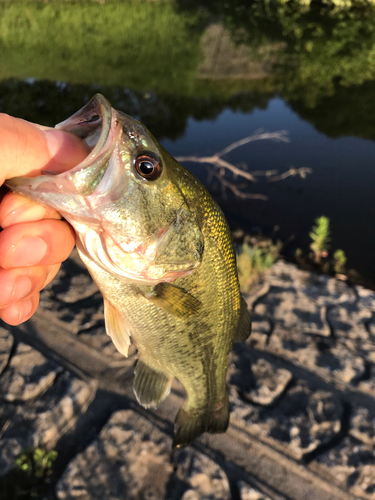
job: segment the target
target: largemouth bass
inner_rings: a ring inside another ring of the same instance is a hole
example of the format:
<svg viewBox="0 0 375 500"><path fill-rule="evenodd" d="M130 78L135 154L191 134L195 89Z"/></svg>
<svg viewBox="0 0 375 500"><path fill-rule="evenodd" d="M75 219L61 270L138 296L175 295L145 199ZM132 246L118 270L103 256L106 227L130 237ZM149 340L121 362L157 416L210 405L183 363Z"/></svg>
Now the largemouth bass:
<svg viewBox="0 0 375 500"><path fill-rule="evenodd" d="M174 446L184 446L206 431L213 433L226 432L229 420L228 398L225 383L229 354L233 341L244 341L250 333L250 320L245 302L240 295L234 250L230 230L222 212L203 186L166 151L140 122L125 114L113 109L103 96L97 94L85 107L55 127L75 134L89 145L91 152L84 161L71 170L57 175L47 172L35 178L20 177L7 182L11 189L59 211L75 230L79 254L103 295L106 330L118 350L126 356L131 342L137 347L139 358L135 369L134 393L141 406L156 408L168 394L174 377L182 383L188 397L176 416Z"/></svg>

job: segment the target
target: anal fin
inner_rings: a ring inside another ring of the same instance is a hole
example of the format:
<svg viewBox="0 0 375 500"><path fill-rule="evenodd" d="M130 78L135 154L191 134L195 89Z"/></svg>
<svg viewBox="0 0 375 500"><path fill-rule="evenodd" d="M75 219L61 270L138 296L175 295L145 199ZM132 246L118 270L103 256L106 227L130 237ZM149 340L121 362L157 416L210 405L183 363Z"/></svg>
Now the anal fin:
<svg viewBox="0 0 375 500"><path fill-rule="evenodd" d="M106 330L107 334L111 337L114 344L118 351L122 353L127 358L129 347L131 343L130 336L127 326L123 319L121 314L117 310L107 299L104 299L104 314Z"/></svg>
<svg viewBox="0 0 375 500"><path fill-rule="evenodd" d="M205 432L214 433L222 433L227 430L229 422L229 404L228 395L226 392L224 399L212 408L204 409L195 409L185 410L183 406L178 412L175 423L175 433L172 446L180 448L187 446L196 438Z"/></svg>
<svg viewBox="0 0 375 500"><path fill-rule="evenodd" d="M135 376L133 386L134 393L139 403L146 408L157 408L169 393L173 377L166 374L163 371L157 370L150 366L141 359L139 359L135 368L134 373Z"/></svg>
<svg viewBox="0 0 375 500"><path fill-rule="evenodd" d="M249 336L251 332L251 324L250 315L247 307L247 303L241 295L240 317L238 325L237 330L233 338L233 342L244 342Z"/></svg>

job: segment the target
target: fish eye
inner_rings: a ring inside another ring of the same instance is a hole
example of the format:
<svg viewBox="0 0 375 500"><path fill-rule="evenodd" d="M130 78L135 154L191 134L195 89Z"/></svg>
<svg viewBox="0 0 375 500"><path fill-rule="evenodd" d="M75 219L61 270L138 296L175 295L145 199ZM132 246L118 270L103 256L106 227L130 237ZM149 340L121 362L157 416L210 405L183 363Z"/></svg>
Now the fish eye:
<svg viewBox="0 0 375 500"><path fill-rule="evenodd" d="M162 169L160 164L158 160L151 156L146 155L142 155L137 158L135 162L135 167L138 174L143 178L150 180L154 180L160 176Z"/></svg>

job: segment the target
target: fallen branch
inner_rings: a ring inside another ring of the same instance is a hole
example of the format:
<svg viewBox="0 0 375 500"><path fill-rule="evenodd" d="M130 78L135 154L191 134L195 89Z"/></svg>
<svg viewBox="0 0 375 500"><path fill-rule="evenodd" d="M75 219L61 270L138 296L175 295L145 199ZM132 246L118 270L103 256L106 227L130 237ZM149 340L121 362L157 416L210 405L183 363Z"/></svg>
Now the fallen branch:
<svg viewBox="0 0 375 500"><path fill-rule="evenodd" d="M243 185L239 186L225 179L225 172L229 171L233 174L234 180L240 177L252 182L258 182L257 177L265 176L269 182L285 179L290 176L300 175L304 179L307 174L312 172L312 169L305 167L299 169L291 168L286 172L279 175L277 170L271 170L247 172L247 165L242 163L240 168L223 159L222 156L230 152L239 147L254 141L263 140L273 140L277 142L289 142L286 130L271 132L264 132L260 130L252 135L236 141L220 151L210 156L180 156L175 159L180 162L187 161L199 163L204 163L212 165L215 169L209 171L210 179L214 176L218 178L222 186L223 196L225 192L225 188L229 189L237 196L243 199L255 199L268 200L267 196L260 194L248 194L241 191Z"/></svg>
<svg viewBox="0 0 375 500"><path fill-rule="evenodd" d="M294 176L299 175L302 179L306 178L307 174L309 174L313 172L314 171L310 168L306 167L302 167L298 169L296 169L293 167L287 171L282 174L273 176L268 179L268 182L272 182L282 180L290 176Z"/></svg>
<svg viewBox="0 0 375 500"><path fill-rule="evenodd" d="M219 173L213 173L213 176L217 178L220 182L222 189L222 195L225 200L226 197L225 188L227 188L233 192L236 196L242 199L259 199L265 201L269 200L267 196L262 194L255 194L245 193L240 190L245 185L236 185L226 180L220 171Z"/></svg>

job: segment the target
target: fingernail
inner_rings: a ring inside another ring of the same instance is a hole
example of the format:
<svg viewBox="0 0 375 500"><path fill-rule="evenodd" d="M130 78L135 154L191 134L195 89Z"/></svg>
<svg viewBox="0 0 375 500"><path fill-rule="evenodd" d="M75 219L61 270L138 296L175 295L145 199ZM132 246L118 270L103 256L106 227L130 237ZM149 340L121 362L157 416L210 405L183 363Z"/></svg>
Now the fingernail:
<svg viewBox="0 0 375 500"><path fill-rule="evenodd" d="M13 301L15 302L24 298L31 292L32 288L32 283L29 277L25 276L21 276L17 278L17 279L14 286L13 293L11 299L12 303Z"/></svg>
<svg viewBox="0 0 375 500"><path fill-rule="evenodd" d="M26 320L26 319L30 312L32 308L32 302L30 298L26 298L20 301L19 301L17 305L19 309L18 310L18 319L19 323L21 323Z"/></svg>
<svg viewBox="0 0 375 500"><path fill-rule="evenodd" d="M46 255L48 247L44 240L39 237L29 237L21 240L15 247L13 251L9 257L8 256L8 261L11 261L10 266L13 267L17 266L18 267L34 265L39 263L42 258Z"/></svg>
<svg viewBox="0 0 375 500"><path fill-rule="evenodd" d="M61 134L61 131L49 130L45 130L44 133L46 138L47 144L47 146L52 157L56 156L57 154L60 150L62 146L63 140L63 138Z"/></svg>
<svg viewBox="0 0 375 500"><path fill-rule="evenodd" d="M15 223L34 221L41 220L43 219L46 213L46 209L44 206L35 204L22 206L8 213L3 220L2 225L3 228L7 227Z"/></svg>

